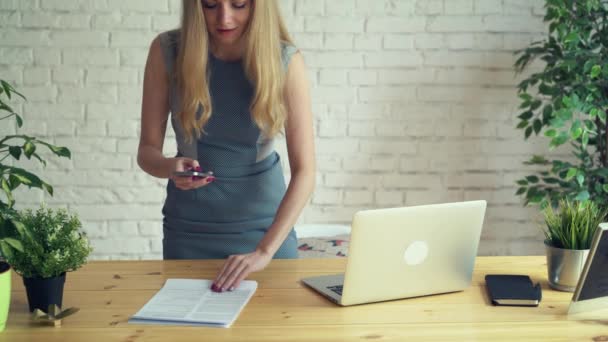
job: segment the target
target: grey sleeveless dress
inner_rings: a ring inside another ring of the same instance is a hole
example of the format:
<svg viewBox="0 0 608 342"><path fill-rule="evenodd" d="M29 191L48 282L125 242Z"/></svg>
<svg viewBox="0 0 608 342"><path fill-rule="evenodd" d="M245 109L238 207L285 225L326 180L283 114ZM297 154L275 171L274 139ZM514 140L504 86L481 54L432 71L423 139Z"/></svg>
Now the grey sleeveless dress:
<svg viewBox="0 0 608 342"><path fill-rule="evenodd" d="M178 90L172 79L170 86L170 100L171 118L177 141L178 155L198 160L204 171L213 171L216 180L206 186L191 190L179 190L170 179L166 186L167 196L162 210L163 218L163 259L222 259L234 254L252 253L273 221L279 205L285 193L286 188L279 157L273 147L273 140L265 138L252 119L249 107L254 88L246 78L241 62L222 61L209 54L210 90L213 107L213 113L205 128L206 133L190 144L186 143L182 129L175 117L180 105ZM180 37L178 29L160 33L160 41L167 69L172 74L177 55ZM298 258L297 238L293 228L273 258ZM291 57L297 49L293 46L284 44L282 48L283 64L285 71Z"/></svg>

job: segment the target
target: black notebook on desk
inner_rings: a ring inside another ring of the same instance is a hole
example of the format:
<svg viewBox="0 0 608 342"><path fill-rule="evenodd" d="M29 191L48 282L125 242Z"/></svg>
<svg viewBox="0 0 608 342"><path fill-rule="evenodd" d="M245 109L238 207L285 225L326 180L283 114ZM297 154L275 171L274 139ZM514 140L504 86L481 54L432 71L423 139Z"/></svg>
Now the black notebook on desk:
<svg viewBox="0 0 608 342"><path fill-rule="evenodd" d="M522 306L538 306L542 298L542 294L540 284L534 285L528 275L485 275L486 285L492 304L497 305Z"/></svg>

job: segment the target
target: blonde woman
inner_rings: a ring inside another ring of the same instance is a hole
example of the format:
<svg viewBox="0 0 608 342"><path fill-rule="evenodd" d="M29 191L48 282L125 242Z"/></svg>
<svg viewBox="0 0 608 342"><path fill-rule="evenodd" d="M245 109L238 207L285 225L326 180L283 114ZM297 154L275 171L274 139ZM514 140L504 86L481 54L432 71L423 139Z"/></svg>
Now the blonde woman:
<svg viewBox="0 0 608 342"><path fill-rule="evenodd" d="M145 70L142 105L141 134L138 151L138 164L146 172L155 177L168 178L167 195L163 209L163 259L227 259L215 278L212 288L217 291L232 290L251 273L265 268L273 258L297 258L297 239L293 226L309 198L315 184L315 166L311 108L306 68L301 54L293 45L280 14L276 0L183 0L181 25L179 29L161 33L151 44ZM274 137L283 132L286 138L291 176L289 185L286 189L279 157L272 145ZM162 150L169 113L177 140L178 152L174 158L163 157ZM174 172L187 170L212 171L214 176L201 178L175 176Z"/></svg>

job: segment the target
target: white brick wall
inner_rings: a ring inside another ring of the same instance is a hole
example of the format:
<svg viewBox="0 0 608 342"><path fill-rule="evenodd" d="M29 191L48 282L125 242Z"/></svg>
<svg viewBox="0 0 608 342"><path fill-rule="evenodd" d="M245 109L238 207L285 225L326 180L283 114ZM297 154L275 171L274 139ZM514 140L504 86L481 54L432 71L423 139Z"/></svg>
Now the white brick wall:
<svg viewBox="0 0 608 342"><path fill-rule="evenodd" d="M358 209L468 200L486 199L489 205L479 254L537 254L543 251L536 208L523 208L515 193L514 181L534 169L520 164L533 153L544 153L547 149L542 137L524 143L521 132L515 130L518 101L514 87L522 77L513 75L513 51L544 35L543 0L280 0L286 21L309 66L315 118L318 169L317 188L298 223L347 223ZM0 0L0 77L13 82L30 100L15 106L26 117L23 131L71 148L73 160L51 158L45 170L29 160L24 164L37 170L57 189L54 199L36 190L19 192L17 196L23 207L32 206L43 199L52 205L68 207L78 212L95 246L94 259L161 258L162 242L161 206L163 202L165 181L150 177L136 166L143 69L150 40L158 33L178 25L180 0ZM170 129L164 154L172 155L176 149ZM1 134L14 132L14 127L0 127ZM283 142L276 147L283 156L286 152Z"/></svg>

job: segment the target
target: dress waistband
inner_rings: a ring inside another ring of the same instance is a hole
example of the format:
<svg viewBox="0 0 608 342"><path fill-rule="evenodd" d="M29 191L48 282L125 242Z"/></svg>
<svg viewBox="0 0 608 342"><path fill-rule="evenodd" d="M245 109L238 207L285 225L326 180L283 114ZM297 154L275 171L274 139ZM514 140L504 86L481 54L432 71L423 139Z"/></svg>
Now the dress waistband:
<svg viewBox="0 0 608 342"><path fill-rule="evenodd" d="M266 171L270 169L280 162L280 155L275 151L262 160L253 164L232 166L226 165L217 165L207 164L203 162L199 162L204 172L210 171L213 172L214 177L219 178L231 178L255 175Z"/></svg>

